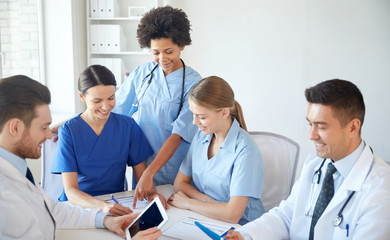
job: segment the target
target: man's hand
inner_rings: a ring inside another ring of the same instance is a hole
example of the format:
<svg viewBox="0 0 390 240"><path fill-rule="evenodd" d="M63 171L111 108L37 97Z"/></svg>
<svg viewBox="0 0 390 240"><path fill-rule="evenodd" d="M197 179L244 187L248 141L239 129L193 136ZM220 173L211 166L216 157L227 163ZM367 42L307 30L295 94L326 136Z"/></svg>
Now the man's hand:
<svg viewBox="0 0 390 240"><path fill-rule="evenodd" d="M230 230L226 236L224 238L228 240L244 240L244 239L240 233L236 231Z"/></svg>
<svg viewBox="0 0 390 240"><path fill-rule="evenodd" d="M58 141L58 131L59 127L65 123L65 121L62 122L57 124L51 127L51 131L53 136L53 142L54 142Z"/></svg>
<svg viewBox="0 0 390 240"><path fill-rule="evenodd" d="M132 239L135 240L153 240L158 239L161 235L162 237L162 233L161 231L156 228L158 227L154 227L143 231L138 232Z"/></svg>
<svg viewBox="0 0 390 240"><path fill-rule="evenodd" d="M109 214L113 216L121 216L125 215L130 214L133 212L129 207L125 207L125 206L119 204L109 203L107 202L102 210L103 213Z"/></svg>
<svg viewBox="0 0 390 240"><path fill-rule="evenodd" d="M118 217L116 217L106 216L103 223L106 228L111 231L117 234L124 239L126 238L126 235L124 231L132 222L139 214L133 214L131 215L126 215Z"/></svg>

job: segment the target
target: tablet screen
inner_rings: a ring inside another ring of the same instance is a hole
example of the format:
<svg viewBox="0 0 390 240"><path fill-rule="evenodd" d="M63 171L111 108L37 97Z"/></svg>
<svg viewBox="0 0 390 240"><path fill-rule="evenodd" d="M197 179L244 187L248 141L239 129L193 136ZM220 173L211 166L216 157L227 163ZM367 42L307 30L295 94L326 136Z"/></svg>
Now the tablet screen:
<svg viewBox="0 0 390 240"><path fill-rule="evenodd" d="M154 201L148 209L139 217L137 221L133 223L129 230L130 230L130 236L132 237L136 235L139 231L145 230L150 228L153 227L159 226L160 223L164 220L162 215L161 214L157 205L156 201Z"/></svg>

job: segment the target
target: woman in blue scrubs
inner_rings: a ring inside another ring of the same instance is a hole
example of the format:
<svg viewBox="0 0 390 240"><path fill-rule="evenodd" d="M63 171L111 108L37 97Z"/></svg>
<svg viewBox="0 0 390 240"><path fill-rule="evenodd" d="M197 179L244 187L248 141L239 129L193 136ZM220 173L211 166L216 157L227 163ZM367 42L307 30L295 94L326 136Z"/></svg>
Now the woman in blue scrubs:
<svg viewBox="0 0 390 240"><path fill-rule="evenodd" d="M62 174L64 189L63 194L59 197L59 201L65 201L88 208L96 208L113 215L121 215L131 213L130 209L117 204L110 203L94 198L93 196L124 191L126 165L131 165L138 180L146 168L145 161L153 152L141 129L131 117L117 114L111 112L115 105L115 94L116 82L113 74L105 66L93 65L80 74L78 82L79 95L82 101L86 103L87 109L81 114L62 125L59 130L59 141L52 167L52 174ZM155 197L155 191L148 197Z"/></svg>
<svg viewBox="0 0 390 240"><path fill-rule="evenodd" d="M260 152L256 144L247 132L241 107L234 98L234 93L228 83L221 78L213 76L201 80L191 91L189 97L189 106L193 116L193 124L197 126L199 130L193 140L187 155L182 163L174 184L175 193L168 199L168 203L180 208L194 211L211 218L234 223L244 224L259 217L265 212L260 198L263 184L263 167Z"/></svg>
<svg viewBox="0 0 390 240"><path fill-rule="evenodd" d="M154 179L155 185L172 184L182 161L185 157L193 137L196 132L196 127L192 126L192 116L188 104L188 92L202 78L197 72L184 64L180 56L185 47L191 44L190 31L190 23L185 13L181 10L167 6L150 10L142 19L137 30L137 37L141 48L150 48L154 61L137 67L129 76L116 93L117 102L114 112L131 116L137 111L137 121L155 153L147 159L146 163L148 167L139 180L136 189L136 197L143 199L152 189Z"/></svg>

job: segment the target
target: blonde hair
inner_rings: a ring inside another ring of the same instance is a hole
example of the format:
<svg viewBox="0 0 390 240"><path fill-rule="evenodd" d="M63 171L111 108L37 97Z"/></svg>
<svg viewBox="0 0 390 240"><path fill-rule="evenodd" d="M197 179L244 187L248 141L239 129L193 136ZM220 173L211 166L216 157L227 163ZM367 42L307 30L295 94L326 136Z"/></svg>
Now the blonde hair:
<svg viewBox="0 0 390 240"><path fill-rule="evenodd" d="M229 108L231 116L232 116L238 120L240 127L247 131L246 123L245 122L242 109L239 103L235 99L233 90L227 82L223 79L219 77L215 76L210 76L199 81L192 89L190 93L189 98L197 104L205 108L218 111L222 110L224 108Z"/></svg>

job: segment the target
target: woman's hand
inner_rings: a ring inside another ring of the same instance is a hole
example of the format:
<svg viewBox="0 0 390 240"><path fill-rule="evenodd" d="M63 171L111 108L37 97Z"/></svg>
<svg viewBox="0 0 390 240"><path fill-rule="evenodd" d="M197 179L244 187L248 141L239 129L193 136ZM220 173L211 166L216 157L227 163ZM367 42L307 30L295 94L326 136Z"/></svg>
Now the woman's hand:
<svg viewBox="0 0 390 240"><path fill-rule="evenodd" d="M129 214L131 214L133 211L129 208L119 204L109 203L107 201L107 203L103 209L102 208L102 212L109 214L113 216L121 216Z"/></svg>
<svg viewBox="0 0 390 240"><path fill-rule="evenodd" d="M172 194L168 199L168 203L176 207L183 209L189 209L189 205L190 205L191 198L190 198L182 192L180 191L175 194Z"/></svg>
<svg viewBox="0 0 390 240"><path fill-rule="evenodd" d="M59 127L63 124L59 125L57 125L52 127L51 130L53 137L53 142L57 142L58 140L58 131Z"/></svg>
<svg viewBox="0 0 390 240"><path fill-rule="evenodd" d="M147 171L144 171L137 184L135 191L134 199L133 208L136 208L136 203L138 200L142 200L148 197L153 191L154 190L153 175L148 173Z"/></svg>
<svg viewBox="0 0 390 240"><path fill-rule="evenodd" d="M236 231L232 230L230 230L226 236L224 238L228 240L244 240L244 239L240 233Z"/></svg>
<svg viewBox="0 0 390 240"><path fill-rule="evenodd" d="M148 202L154 201L152 200L156 197L159 197L162 204L166 210L168 209L168 205L166 200L164 196L160 194L157 193L157 192L153 192L148 196L147 200L148 198Z"/></svg>

